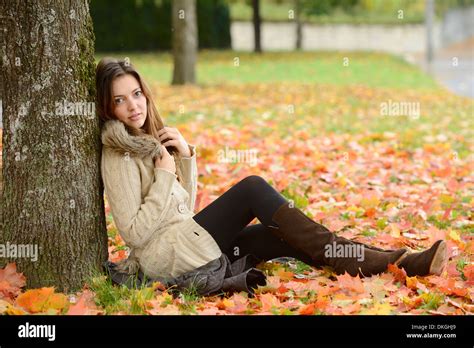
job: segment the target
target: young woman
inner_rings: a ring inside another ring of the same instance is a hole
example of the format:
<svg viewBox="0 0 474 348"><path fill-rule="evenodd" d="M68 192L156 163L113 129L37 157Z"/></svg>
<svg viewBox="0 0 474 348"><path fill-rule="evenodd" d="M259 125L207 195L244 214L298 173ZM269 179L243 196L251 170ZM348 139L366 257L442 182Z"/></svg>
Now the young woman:
<svg viewBox="0 0 474 348"><path fill-rule="evenodd" d="M294 257L312 266L331 266L337 274L347 272L352 275L370 276L385 271L390 262L404 268L409 276L417 275L440 274L446 262L446 242L439 240L430 248L422 252L410 253L405 249L385 250L354 242L338 236L308 217L300 210L292 205L260 176L252 175L243 179L197 214L193 212L196 197L197 183L196 147L187 143L178 129L165 126L155 106L148 86L130 63L110 58L103 58L96 69L97 109L102 122L102 144L101 171L107 197L117 229L131 251L129 258L120 265L120 270L134 273L140 268L147 277L175 277L203 265L225 253L231 261L247 254L252 254L263 260L286 256ZM257 216L260 224L248 225Z"/></svg>

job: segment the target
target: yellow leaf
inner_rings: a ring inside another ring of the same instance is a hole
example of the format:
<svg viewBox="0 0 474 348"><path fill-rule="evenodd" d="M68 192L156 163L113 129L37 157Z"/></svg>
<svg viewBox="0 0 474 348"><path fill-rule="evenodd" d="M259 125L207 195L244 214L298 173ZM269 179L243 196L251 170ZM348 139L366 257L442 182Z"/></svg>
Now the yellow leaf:
<svg viewBox="0 0 474 348"><path fill-rule="evenodd" d="M373 195L371 196L362 198L360 204L364 209L376 208L379 205L380 201L375 195Z"/></svg>
<svg viewBox="0 0 474 348"><path fill-rule="evenodd" d="M352 211L357 212L361 210L361 209L354 205L352 205L348 207L347 210L348 211Z"/></svg>
<svg viewBox="0 0 474 348"><path fill-rule="evenodd" d="M7 310L10 305L10 303L6 301L0 299L0 314L2 314Z"/></svg>
<svg viewBox="0 0 474 348"><path fill-rule="evenodd" d="M341 187L345 187L347 185L347 181L346 181L345 177L340 177L339 179L338 177L338 182Z"/></svg>
<svg viewBox="0 0 474 348"><path fill-rule="evenodd" d="M285 269L284 268L280 268L276 271L276 275L280 277L281 280L288 280L288 281L293 279L294 277L294 273L290 271L285 271Z"/></svg>
<svg viewBox="0 0 474 348"><path fill-rule="evenodd" d="M11 306L10 305L5 313L9 315L26 315L29 313L19 308Z"/></svg>
<svg viewBox="0 0 474 348"><path fill-rule="evenodd" d="M382 303L378 302L371 308L367 310L360 314L380 315L387 315L392 314L393 307L388 303Z"/></svg>
<svg viewBox="0 0 474 348"><path fill-rule="evenodd" d="M445 204L450 204L454 202L454 198L450 195L446 194L441 194L440 197L440 201Z"/></svg>
<svg viewBox="0 0 474 348"><path fill-rule="evenodd" d="M235 307L235 304L233 300L225 299L223 300L222 301L222 306L223 308L221 309L225 309Z"/></svg>
<svg viewBox="0 0 474 348"><path fill-rule="evenodd" d="M396 237L394 238L399 238L400 236L400 230L396 224L394 223L390 223L390 227L391 233L390 231L391 236Z"/></svg>
<svg viewBox="0 0 474 348"><path fill-rule="evenodd" d="M452 230L451 230L449 234L449 236L452 240L460 242L461 240L459 235L456 231Z"/></svg>
<svg viewBox="0 0 474 348"><path fill-rule="evenodd" d="M13 315L23 315L28 314L28 313L19 308L15 307L10 303L6 301L0 299L0 314Z"/></svg>
<svg viewBox="0 0 474 348"><path fill-rule="evenodd" d="M415 290L417 289L417 285L418 281L416 276L412 277L407 276L406 279L406 286L411 289Z"/></svg>

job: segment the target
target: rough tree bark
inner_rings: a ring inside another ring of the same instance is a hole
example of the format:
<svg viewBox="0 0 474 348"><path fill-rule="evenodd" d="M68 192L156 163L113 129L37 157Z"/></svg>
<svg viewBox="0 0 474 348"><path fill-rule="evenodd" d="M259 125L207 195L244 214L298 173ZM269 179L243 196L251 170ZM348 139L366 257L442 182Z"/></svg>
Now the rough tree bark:
<svg viewBox="0 0 474 348"><path fill-rule="evenodd" d="M0 234L0 244L8 257L0 257L0 267L4 267L8 262L16 262L18 270L26 275L28 288L54 285L58 291L71 292L80 289L93 270L98 270L107 258L107 237L100 166L100 125L95 113L94 96L95 92L94 35L87 0L63 1L34 1L11 0L0 2L2 42L3 124L3 169L2 230ZM34 260L34 250L37 246L37 260ZM12 257L16 247L17 258Z"/></svg>
<svg viewBox="0 0 474 348"><path fill-rule="evenodd" d="M197 56L198 42L198 37L196 11L196 0L174 0L172 4L172 47L174 63L173 76L172 85L180 85L188 83L195 84L195 68Z"/></svg>

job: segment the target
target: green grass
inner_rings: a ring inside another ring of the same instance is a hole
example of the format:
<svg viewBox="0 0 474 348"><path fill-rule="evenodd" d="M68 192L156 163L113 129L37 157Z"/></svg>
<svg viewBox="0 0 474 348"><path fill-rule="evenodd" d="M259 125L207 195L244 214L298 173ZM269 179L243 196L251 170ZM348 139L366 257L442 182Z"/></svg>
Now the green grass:
<svg viewBox="0 0 474 348"><path fill-rule="evenodd" d="M95 271L89 278L87 282L90 288L96 295L94 299L97 306L104 309L106 314L113 314L119 312L123 312L129 314L146 314L146 301L153 299L155 296L153 287L143 285L138 287L129 288L124 285L118 286L113 284L111 278L105 275L99 274Z"/></svg>
<svg viewBox="0 0 474 348"><path fill-rule="evenodd" d="M96 295L94 299L96 305L100 308L104 310L107 315L120 313L124 313L134 315L146 315L147 301L154 299L157 294L152 286L142 285L138 286L135 284L130 288L124 285L117 285L113 284L111 278L106 275L97 272L93 272L87 281L89 287ZM181 298L181 302L178 306L182 314L196 314L196 306L202 302L203 298L198 292L196 287L193 283L190 287L179 292L172 287L169 289L171 295ZM222 295L223 293L217 294Z"/></svg>
<svg viewBox="0 0 474 348"><path fill-rule="evenodd" d="M182 302L179 306L179 307L183 314L197 314L196 309L196 305L197 305L202 301L203 297L202 297L198 294L197 289L194 285L189 286L191 287L185 289L180 292L180 297L182 301Z"/></svg>
<svg viewBox="0 0 474 348"><path fill-rule="evenodd" d="M337 9L330 15L308 16L304 15L302 18L305 22L315 24L338 24L342 23L347 24L405 24L420 23L424 22L423 2L419 0L398 0L390 2L386 0L379 0L372 5L375 7L369 10L363 7L355 8L353 14L347 13ZM262 1L260 9L261 16L264 21L281 22L287 22L292 20L290 11L294 9L293 3L289 2L276 3L272 1ZM242 2L235 2L230 4L230 11L231 19L235 21L252 21L252 7ZM403 20L398 18L398 9L404 9Z"/></svg>
<svg viewBox="0 0 474 348"><path fill-rule="evenodd" d="M437 87L433 79L415 67L405 62L400 57L378 53L344 52L268 52L258 55L248 52L202 50L199 54L196 70L197 84L208 85L226 83L262 83L283 82L316 83L340 85L363 85L371 87L403 88L432 89ZM147 79L166 84L170 83L172 79L172 56L168 53L125 53L110 53L105 55L121 58L127 57ZM98 53L95 58L100 59L105 54ZM348 66L343 65L348 61Z"/></svg>

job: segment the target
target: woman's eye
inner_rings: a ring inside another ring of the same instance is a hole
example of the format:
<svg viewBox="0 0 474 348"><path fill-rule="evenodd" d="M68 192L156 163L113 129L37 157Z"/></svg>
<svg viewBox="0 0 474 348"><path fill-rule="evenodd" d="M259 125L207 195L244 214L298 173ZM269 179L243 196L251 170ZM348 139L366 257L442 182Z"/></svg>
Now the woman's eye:
<svg viewBox="0 0 474 348"><path fill-rule="evenodd" d="M134 93L138 96L142 94L142 92L141 91L137 91Z"/></svg>
<svg viewBox="0 0 474 348"><path fill-rule="evenodd" d="M123 98L118 98L116 99L115 100L116 105L117 104L121 103L122 99Z"/></svg>

